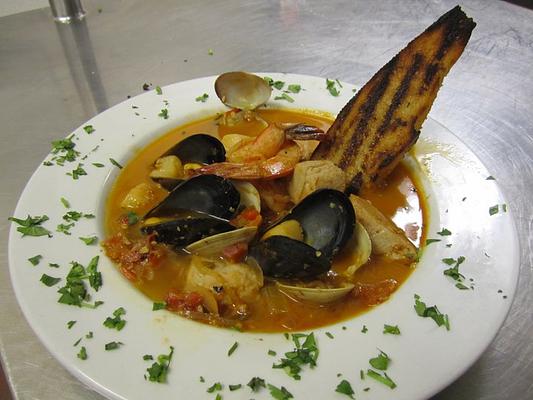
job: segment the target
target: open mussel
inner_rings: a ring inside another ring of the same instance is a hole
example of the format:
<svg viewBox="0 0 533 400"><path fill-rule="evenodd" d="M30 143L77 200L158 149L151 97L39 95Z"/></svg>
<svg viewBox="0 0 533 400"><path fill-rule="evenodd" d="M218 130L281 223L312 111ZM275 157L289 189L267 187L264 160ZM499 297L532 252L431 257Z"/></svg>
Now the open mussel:
<svg viewBox="0 0 533 400"><path fill-rule="evenodd" d="M172 190L183 181L185 174L184 170L190 167L197 167L203 165L216 163L225 161L225 149L223 144L215 137L205 134L200 133L188 137L176 144L156 160L154 170L150 173L150 177L168 190Z"/></svg>
<svg viewBox="0 0 533 400"><path fill-rule="evenodd" d="M330 189L324 189L313 192L292 209L290 213L276 223L265 234L262 239L250 248L249 257L259 264L266 276L289 279L306 279L315 277L329 270L334 256L341 250L353 234L355 222L355 214L352 206L347 196L342 192Z"/></svg>
<svg viewBox="0 0 533 400"><path fill-rule="evenodd" d="M240 204L240 194L230 181L214 175L201 175L183 182L173 190L169 194L164 200L145 215L141 231L146 234L155 234L155 240L178 248L182 248L203 238L217 234L234 230L233 226L229 224L229 219L235 216Z"/></svg>
<svg viewBox="0 0 533 400"><path fill-rule="evenodd" d="M240 203L240 194L234 186L229 180L213 175L200 175L183 182L168 194L164 200L146 214L144 218L159 217L171 217L183 210L191 210L218 217L224 219L229 219L234 216Z"/></svg>

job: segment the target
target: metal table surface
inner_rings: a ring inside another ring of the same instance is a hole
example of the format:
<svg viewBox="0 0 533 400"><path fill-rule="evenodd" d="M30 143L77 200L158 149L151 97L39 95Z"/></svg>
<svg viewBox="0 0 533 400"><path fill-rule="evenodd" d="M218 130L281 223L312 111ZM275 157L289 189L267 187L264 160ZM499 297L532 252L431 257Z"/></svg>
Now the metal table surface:
<svg viewBox="0 0 533 400"><path fill-rule="evenodd" d="M458 0L322 1L318 0L242 1L217 2L193 0L148 2L140 0L86 0L87 18L81 23L62 25L54 23L47 8L0 18L0 180L0 233L3 244L0 250L0 343L1 359L15 399L102 399L99 395L86 388L72 377L46 350L29 327L19 309L9 280L7 260L7 221L26 182L49 150L51 140L64 136L97 113L141 91L144 81L160 85L233 70L293 72L340 79L361 85L410 40L443 13L455 5ZM487 166L504 191L515 217L521 245L521 267L518 291L508 318L491 346L464 375L433 399L533 399L533 219L533 11L499 1L464 0L462 7L478 24L464 54L448 76L430 115L457 134Z"/></svg>

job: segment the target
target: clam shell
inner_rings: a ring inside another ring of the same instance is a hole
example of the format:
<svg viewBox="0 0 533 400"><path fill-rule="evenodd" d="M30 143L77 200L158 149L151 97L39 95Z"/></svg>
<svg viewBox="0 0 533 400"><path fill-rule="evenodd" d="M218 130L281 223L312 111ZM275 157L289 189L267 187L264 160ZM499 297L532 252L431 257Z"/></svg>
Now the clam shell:
<svg viewBox="0 0 533 400"><path fill-rule="evenodd" d="M245 227L207 237L188 245L185 249L192 254L208 258L219 257L224 249L229 246L241 242L250 242L255 236L257 231L257 227Z"/></svg>
<svg viewBox="0 0 533 400"><path fill-rule="evenodd" d="M356 271L368 261L372 252L372 245L370 237L363 225L358 222L356 222L354 233L349 241L346 245L345 251L350 251L352 262L342 274L346 276L352 277Z"/></svg>
<svg viewBox="0 0 533 400"><path fill-rule="evenodd" d="M248 73L240 71L235 71L222 74L215 80L215 91L220 100L227 106L233 108L237 108L241 110L253 110L267 102L271 95L272 90L266 81L258 76Z"/></svg>
<svg viewBox="0 0 533 400"><path fill-rule="evenodd" d="M232 181L231 182L240 194L240 206L249 207L253 207L259 212L261 212L261 203L260 196L258 191L253 184L243 181Z"/></svg>
<svg viewBox="0 0 533 400"><path fill-rule="evenodd" d="M354 284L345 284L345 286L337 288L314 288L298 286L288 285L277 282L278 289L285 294L293 299L308 302L319 304L328 304L337 301L345 296L354 288Z"/></svg>

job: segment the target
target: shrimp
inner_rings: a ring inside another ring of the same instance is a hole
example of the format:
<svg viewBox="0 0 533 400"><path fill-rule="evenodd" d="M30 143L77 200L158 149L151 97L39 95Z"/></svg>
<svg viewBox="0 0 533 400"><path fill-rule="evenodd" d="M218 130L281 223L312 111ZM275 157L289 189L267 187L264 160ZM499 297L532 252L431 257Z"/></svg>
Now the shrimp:
<svg viewBox="0 0 533 400"><path fill-rule="evenodd" d="M302 154L300 148L296 143L289 141L276 155L264 160L258 160L253 162L241 163L224 162L207 165L195 170L194 173L199 174L212 174L228 178L239 180L270 179L274 179L286 176L293 172L295 166L301 160Z"/></svg>
<svg viewBox="0 0 533 400"><path fill-rule="evenodd" d="M286 176L292 173L297 163L302 160L303 153L299 145L291 139L306 140L314 140L325 137L324 132L319 128L303 124L271 124L257 136L254 140L238 145L237 149L227 155L228 162L216 163L193 170L193 174L213 174L228 178L240 180L269 179L274 179Z"/></svg>
<svg viewBox="0 0 533 400"><path fill-rule="evenodd" d="M253 140L245 143L241 145L227 156L228 161L234 163L247 163L257 161L262 161L275 156L281 149L288 139L301 140L319 140L325 138L325 133L320 129L311 125L287 123L282 125L275 124L271 124L264 130Z"/></svg>

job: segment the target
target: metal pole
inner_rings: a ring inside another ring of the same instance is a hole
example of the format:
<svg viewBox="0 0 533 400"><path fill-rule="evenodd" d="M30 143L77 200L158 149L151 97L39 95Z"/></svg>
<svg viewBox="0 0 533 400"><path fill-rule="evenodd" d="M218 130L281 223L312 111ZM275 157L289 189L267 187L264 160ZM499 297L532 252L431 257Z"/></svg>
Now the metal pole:
<svg viewBox="0 0 533 400"><path fill-rule="evenodd" d="M69 23L76 20L80 20L84 18L86 13L81 3L81 0L49 0L49 2L52 12L55 21L62 23Z"/></svg>

